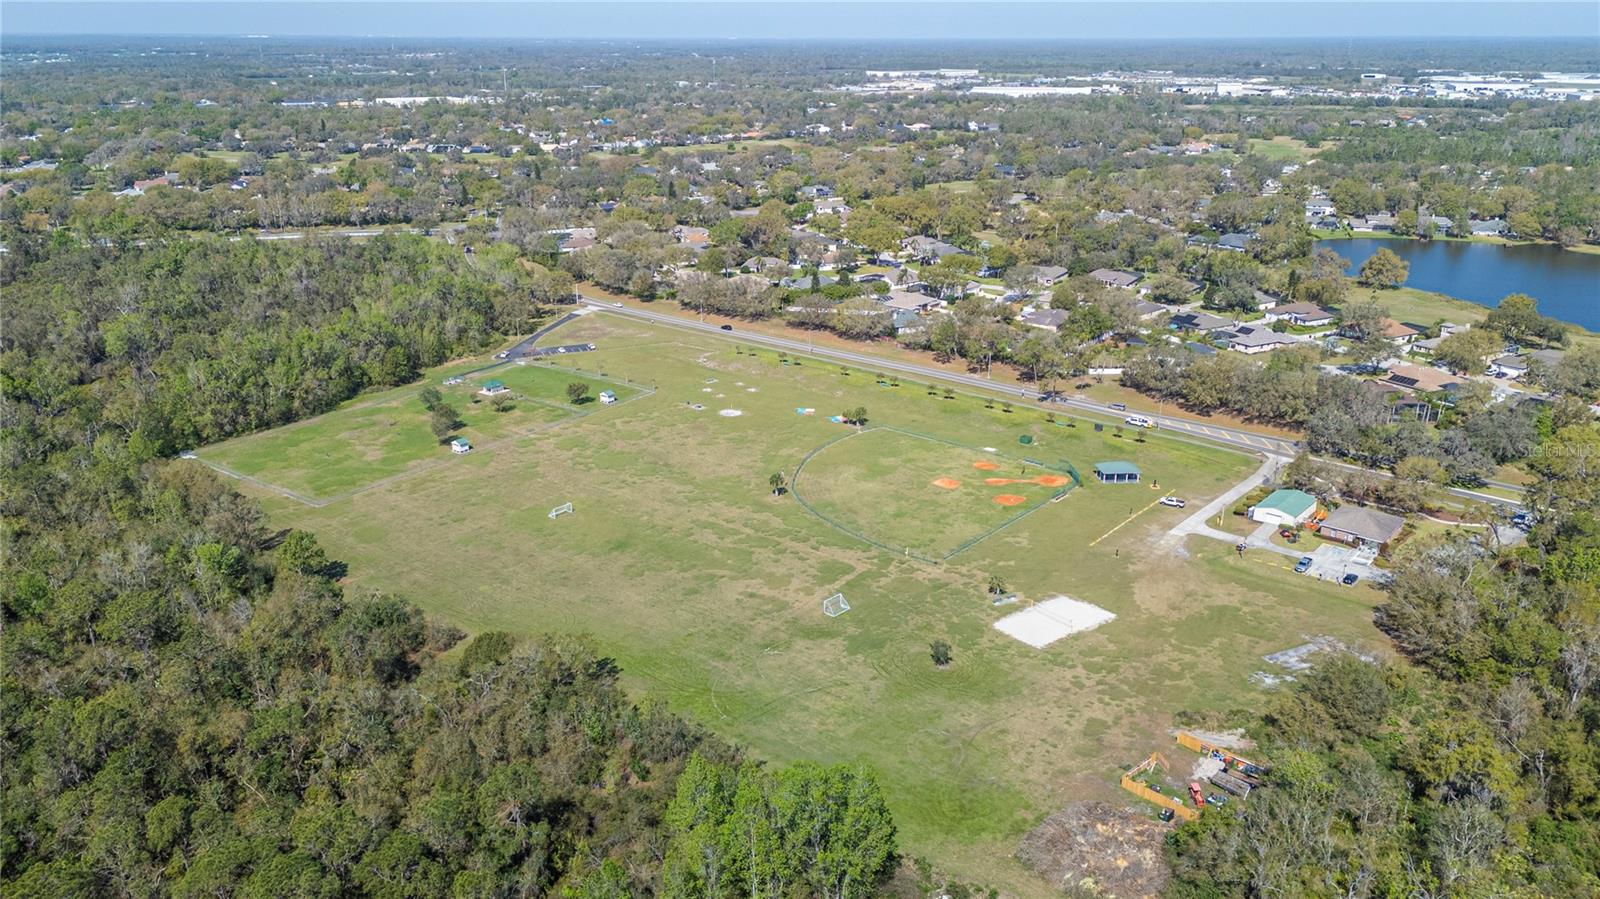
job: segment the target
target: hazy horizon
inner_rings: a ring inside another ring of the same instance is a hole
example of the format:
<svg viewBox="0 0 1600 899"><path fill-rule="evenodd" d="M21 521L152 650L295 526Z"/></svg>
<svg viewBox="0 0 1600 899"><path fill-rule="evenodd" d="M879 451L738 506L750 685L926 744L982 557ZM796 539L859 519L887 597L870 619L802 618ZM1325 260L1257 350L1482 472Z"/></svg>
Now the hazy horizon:
<svg viewBox="0 0 1600 899"><path fill-rule="evenodd" d="M380 0L187 2L19 2L5 4L0 33L9 37L58 36L244 37L622 40L983 40L987 41L1464 38L1489 39L1594 39L1600 44L1600 5L1577 2L1484 3L1443 0L1385 3L1368 0L1320 3L1085 2L1043 3L973 0L916 3L893 0L740 3L697 0L690 2L384 2Z"/></svg>

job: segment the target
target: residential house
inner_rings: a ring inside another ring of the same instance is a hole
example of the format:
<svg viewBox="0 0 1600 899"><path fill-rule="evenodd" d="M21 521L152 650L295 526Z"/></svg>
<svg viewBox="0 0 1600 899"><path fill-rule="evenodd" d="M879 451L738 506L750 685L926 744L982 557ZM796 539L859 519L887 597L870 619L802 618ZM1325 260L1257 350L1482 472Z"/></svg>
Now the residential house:
<svg viewBox="0 0 1600 899"><path fill-rule="evenodd" d="M1440 343L1450 336L1461 331L1467 330L1470 326L1451 323L1442 323L1440 327L1439 337L1413 340L1407 348L1410 353L1419 353L1432 354L1436 351Z"/></svg>
<svg viewBox="0 0 1600 899"><path fill-rule="evenodd" d="M1169 311L1171 307L1148 300L1140 299L1134 303L1134 313L1142 320L1149 320Z"/></svg>
<svg viewBox="0 0 1600 899"><path fill-rule="evenodd" d="M1398 535L1404 526L1406 520L1399 516L1352 504L1345 504L1332 512L1319 524L1318 533L1325 538L1358 546L1370 546L1383 549Z"/></svg>
<svg viewBox="0 0 1600 899"><path fill-rule="evenodd" d="M1475 236L1499 236L1505 234L1509 228L1506 221L1500 218L1489 219L1471 222L1470 227L1471 234Z"/></svg>
<svg viewBox="0 0 1600 899"><path fill-rule="evenodd" d="M941 307L945 305L943 300L923 294L904 290L892 289L883 299L884 305L891 310L924 313Z"/></svg>
<svg viewBox="0 0 1600 899"><path fill-rule="evenodd" d="M848 219L851 208L842 198L831 197L817 199L813 204L814 214L828 214L837 215L842 222Z"/></svg>
<svg viewBox="0 0 1600 899"><path fill-rule="evenodd" d="M1462 384L1462 379L1442 369L1420 366L1407 363L1400 363L1389 368L1383 380L1391 385L1416 393L1431 393L1455 389Z"/></svg>
<svg viewBox="0 0 1600 899"><path fill-rule="evenodd" d="M1049 265L1036 267L1034 273L1035 281L1045 287L1050 287L1067 278L1070 273L1066 267Z"/></svg>
<svg viewBox="0 0 1600 899"><path fill-rule="evenodd" d="M706 228L682 225L677 225L671 231L672 236L681 244L702 250L710 246L709 232Z"/></svg>
<svg viewBox="0 0 1600 899"><path fill-rule="evenodd" d="M1183 312L1172 316L1168 325L1177 330L1195 331L1206 333L1226 329L1232 326L1233 322L1227 319L1204 312Z"/></svg>
<svg viewBox="0 0 1600 899"><path fill-rule="evenodd" d="M1333 311L1308 302L1298 302L1278 306L1266 315L1269 321L1286 320L1295 325L1305 327L1318 327L1330 324L1334 321L1335 315Z"/></svg>
<svg viewBox="0 0 1600 899"><path fill-rule="evenodd" d="M922 235L918 235L901 240L902 249L916 259L931 263L936 262L947 256L956 255L964 253L962 249L942 240Z"/></svg>
<svg viewBox="0 0 1600 899"><path fill-rule="evenodd" d="M510 388L497 378L486 382L478 392L481 395L490 397L502 395L510 392Z"/></svg>
<svg viewBox="0 0 1600 899"><path fill-rule="evenodd" d="M770 256L755 256L745 261L742 267L746 272L772 274L783 273L789 271L789 265L785 260Z"/></svg>
<svg viewBox="0 0 1600 899"><path fill-rule="evenodd" d="M1445 233L1451 231L1455 226L1454 220L1446 216L1430 215L1419 216L1419 228L1425 224L1431 224L1436 233Z"/></svg>
<svg viewBox="0 0 1600 899"><path fill-rule="evenodd" d="M901 309L894 309L891 314L891 323L896 333L918 330L923 326L923 319L920 314L914 311Z"/></svg>
<svg viewBox="0 0 1600 899"><path fill-rule="evenodd" d="M116 192L118 196L142 196L147 189L159 186L176 186L178 179L177 174L168 172L155 178L135 180L131 188Z"/></svg>
<svg viewBox="0 0 1600 899"><path fill-rule="evenodd" d="M1024 312L1020 318L1022 323L1029 326L1055 332L1064 324L1068 317L1068 312L1058 309L1037 309Z"/></svg>
<svg viewBox="0 0 1600 899"><path fill-rule="evenodd" d="M597 243L594 237L575 234L561 239L558 248L560 253L571 253L593 248Z"/></svg>
<svg viewBox="0 0 1600 899"><path fill-rule="evenodd" d="M1259 290L1253 290L1253 295L1256 305L1257 310L1265 312L1273 309L1283 302L1282 298L1273 295Z"/></svg>
<svg viewBox="0 0 1600 899"><path fill-rule="evenodd" d="M1096 269L1088 274L1093 278L1108 287L1124 289L1132 289L1139 281L1141 276L1135 273L1118 270L1102 269Z"/></svg>
<svg viewBox="0 0 1600 899"><path fill-rule="evenodd" d="M1375 213L1362 218L1353 216L1349 221L1350 226L1353 231L1376 233L1392 232L1396 222L1395 216L1390 213Z"/></svg>
<svg viewBox="0 0 1600 899"><path fill-rule="evenodd" d="M450 441L450 446L452 453L459 455L465 454L471 451L472 447L469 441L464 438L458 437Z"/></svg>
<svg viewBox="0 0 1600 899"><path fill-rule="evenodd" d="M1224 340L1229 349L1246 354L1257 354L1271 351L1281 347L1303 342L1300 338L1272 331L1270 328L1257 325L1243 325L1217 336Z"/></svg>
<svg viewBox="0 0 1600 899"><path fill-rule="evenodd" d="M822 287L837 283L837 279L829 276L819 274L815 276L805 275L794 277L787 277L780 280L779 286L788 290L816 290Z"/></svg>
<svg viewBox="0 0 1600 899"><path fill-rule="evenodd" d="M1254 235L1234 232L1221 235L1217 240L1216 246L1221 249L1236 251L1245 251Z"/></svg>
<svg viewBox="0 0 1600 899"><path fill-rule="evenodd" d="M1304 204L1305 215L1306 219L1318 219L1336 214L1336 208L1333 202L1326 198L1313 198Z"/></svg>
<svg viewBox="0 0 1600 899"><path fill-rule="evenodd" d="M1489 363L1488 374L1498 378L1517 379L1523 377L1532 369L1549 370L1558 364L1564 355L1563 351L1552 349L1542 349L1528 353L1508 354L1497 357Z"/></svg>
<svg viewBox="0 0 1600 899"><path fill-rule="evenodd" d="M808 185L801 188L797 191L797 195L803 199L814 200L825 198L833 196L833 190L830 186L820 185Z"/></svg>
<svg viewBox="0 0 1600 899"><path fill-rule="evenodd" d="M1392 319L1384 318L1382 322L1382 333L1385 338L1397 346L1404 347L1422 336L1422 331L1414 327Z"/></svg>

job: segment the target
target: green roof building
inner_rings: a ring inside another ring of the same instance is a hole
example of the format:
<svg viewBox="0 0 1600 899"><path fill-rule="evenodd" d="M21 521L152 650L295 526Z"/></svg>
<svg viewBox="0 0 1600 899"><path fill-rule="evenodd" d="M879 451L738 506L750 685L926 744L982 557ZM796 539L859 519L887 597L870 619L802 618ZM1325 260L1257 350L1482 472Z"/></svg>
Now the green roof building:
<svg viewBox="0 0 1600 899"><path fill-rule="evenodd" d="M1106 461L1095 463L1094 468L1095 477L1103 483L1137 483L1141 475L1140 469L1133 463L1125 461Z"/></svg>
<svg viewBox="0 0 1600 899"><path fill-rule="evenodd" d="M1290 527L1302 524L1311 518L1316 509L1316 498L1310 494L1296 489L1277 489L1250 509L1249 516L1254 521Z"/></svg>

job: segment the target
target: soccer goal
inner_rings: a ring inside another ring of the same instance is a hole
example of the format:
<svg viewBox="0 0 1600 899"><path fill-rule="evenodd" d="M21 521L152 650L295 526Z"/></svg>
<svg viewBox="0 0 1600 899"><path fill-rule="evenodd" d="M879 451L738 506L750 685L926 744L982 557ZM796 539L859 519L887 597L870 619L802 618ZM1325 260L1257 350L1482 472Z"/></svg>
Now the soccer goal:
<svg viewBox="0 0 1600 899"><path fill-rule="evenodd" d="M842 593L836 593L822 601L822 609L827 616L832 617L837 617L850 609L850 606L844 597Z"/></svg>
<svg viewBox="0 0 1600 899"><path fill-rule="evenodd" d="M574 511L572 502L568 502L552 509L547 516L552 520L565 513L571 513Z"/></svg>

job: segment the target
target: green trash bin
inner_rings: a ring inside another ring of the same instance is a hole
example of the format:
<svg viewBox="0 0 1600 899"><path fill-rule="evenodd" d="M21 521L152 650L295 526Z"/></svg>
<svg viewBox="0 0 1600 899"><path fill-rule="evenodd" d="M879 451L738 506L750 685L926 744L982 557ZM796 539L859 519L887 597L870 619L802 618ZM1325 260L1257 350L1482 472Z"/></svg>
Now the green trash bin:
<svg viewBox="0 0 1600 899"><path fill-rule="evenodd" d="M1035 441L1032 435L1025 434L1018 437L1020 445L1030 445Z"/></svg>

